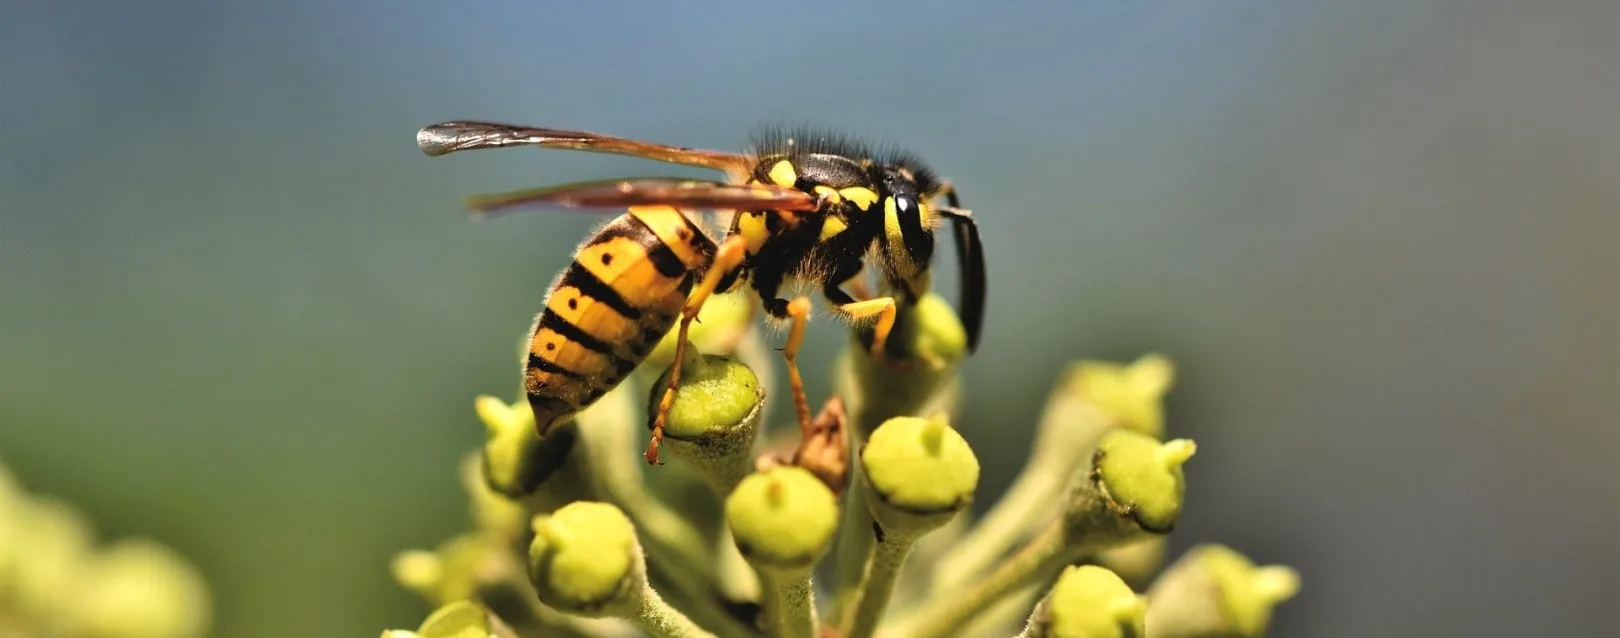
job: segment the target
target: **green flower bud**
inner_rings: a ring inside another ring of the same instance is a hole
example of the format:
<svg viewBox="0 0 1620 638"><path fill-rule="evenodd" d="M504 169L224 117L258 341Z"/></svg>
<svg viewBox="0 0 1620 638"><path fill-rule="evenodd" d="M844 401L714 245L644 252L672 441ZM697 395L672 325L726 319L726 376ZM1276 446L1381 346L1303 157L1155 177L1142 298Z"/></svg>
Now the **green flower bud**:
<svg viewBox="0 0 1620 638"><path fill-rule="evenodd" d="M1149 592L1150 603L1147 614L1148 635L1157 638L1170 638L1217 635L1246 638L1266 636L1273 608L1297 594L1300 578L1293 569L1283 566L1256 567L1248 558L1225 546L1209 544L1192 548L1162 575Z"/></svg>
<svg viewBox="0 0 1620 638"><path fill-rule="evenodd" d="M839 519L838 501L828 487L807 470L793 466L779 466L745 477L726 500L725 517L741 552L756 568L792 571L811 569L826 551Z"/></svg>
<svg viewBox="0 0 1620 638"><path fill-rule="evenodd" d="M409 550L396 555L391 564L391 570L396 582L421 596L432 605L443 605L453 601L475 597L481 586L479 575L480 569L490 557L497 555L503 550L491 537L469 533L447 539L433 551L421 550Z"/></svg>
<svg viewBox="0 0 1620 638"><path fill-rule="evenodd" d="M1045 608L1036 612L1037 621L1031 624L1045 624L1049 633L1031 633L1056 638L1134 638L1144 634L1144 616L1147 604L1146 599L1137 595L1113 572L1097 566L1067 567L1041 606Z"/></svg>
<svg viewBox="0 0 1620 638"><path fill-rule="evenodd" d="M689 464L707 479L720 495L728 494L742 478L752 471L752 451L763 413L764 395L758 379L749 367L729 357L699 354L693 349L689 349L664 433L666 444L673 455ZM666 391L669 370L652 385L649 400L649 413L655 409Z"/></svg>
<svg viewBox="0 0 1620 638"><path fill-rule="evenodd" d="M201 576L190 564L166 547L147 541L131 540L117 543L95 556L86 567L84 575L74 586L72 611L67 614L73 635L85 638L187 638L207 635L211 614L208 589Z"/></svg>
<svg viewBox="0 0 1620 638"><path fill-rule="evenodd" d="M848 398L858 428L866 432L890 417L916 414L929 405L955 379L960 363L967 351L966 331L946 300L930 292L913 306L901 309L890 337L889 358L882 360L872 357L862 330L856 330L856 339L846 351L838 367L842 372L838 377L839 394Z"/></svg>
<svg viewBox="0 0 1620 638"><path fill-rule="evenodd" d="M533 412L525 402L509 404L493 396L481 395L475 401L475 408L486 429L482 467L485 482L495 493L514 499L526 499L539 511L548 511L558 504L586 497L586 481L577 476L579 469L570 467L572 454L578 439L578 428L571 422L554 428L543 438L535 435Z"/></svg>
<svg viewBox="0 0 1620 638"><path fill-rule="evenodd" d="M1092 562L1113 572L1134 588L1144 588L1150 584L1152 578L1164 564L1168 542L1168 536L1154 536L1101 551L1091 558Z"/></svg>
<svg viewBox="0 0 1620 638"><path fill-rule="evenodd" d="M735 350L739 342L753 326L754 304L748 295L743 293L714 294L706 300L697 318L688 329L688 340L698 352L729 355ZM646 360L647 369L657 370L668 367L673 360L678 330L671 329L660 341L649 354Z"/></svg>
<svg viewBox="0 0 1620 638"><path fill-rule="evenodd" d="M558 610L590 616L629 616L639 607L646 580L641 549L631 522L617 507L604 503L582 501L566 505L550 515L537 517L533 524L535 536L529 550L529 576L541 601Z"/></svg>
<svg viewBox="0 0 1620 638"><path fill-rule="evenodd" d="M871 638L894 590L899 575L915 540L950 521L971 502L979 474L979 463L967 443L940 416L935 418L895 417L878 426L862 451L862 483L868 491L866 498L878 537L865 562L867 575L845 632L849 638Z"/></svg>
<svg viewBox="0 0 1620 638"><path fill-rule="evenodd" d="M1148 354L1130 364L1096 361L1082 361L1072 368L1069 374L1069 380L1085 400L1110 417L1120 426L1156 437L1161 436L1164 430L1162 408L1163 396L1173 383L1174 369L1169 359L1160 354Z"/></svg>
<svg viewBox="0 0 1620 638"><path fill-rule="evenodd" d="M1111 546L1150 534L1167 534L1173 528L1182 508L1185 486L1181 467L1195 452L1196 447L1191 440L1179 439L1161 443L1152 437L1129 430L1114 430L1104 435L1094 456L1092 469L1083 485L1074 491L1065 515L1070 537L1094 542L1099 539L1098 530L1113 530Z"/></svg>
<svg viewBox="0 0 1620 638"><path fill-rule="evenodd" d="M13 529L17 550L13 557L10 592L22 613L39 617L54 617L69 607L76 592L77 581L84 573L92 552L92 533L88 524L76 509L64 502L49 498L23 496L17 503L16 518L19 524Z"/></svg>
<svg viewBox="0 0 1620 638"><path fill-rule="evenodd" d="M506 634L504 630L488 611L476 603L464 600L449 603L435 610L423 623L416 632L398 632L408 636L417 636L421 638L489 638ZM383 638L390 638L386 632Z"/></svg>
<svg viewBox="0 0 1620 638"><path fill-rule="evenodd" d="M875 519L886 532L916 536L942 525L970 503L979 477L979 464L968 444L943 418L896 417L886 421L874 431L861 453L864 473L873 498L867 499Z"/></svg>
<svg viewBox="0 0 1620 638"><path fill-rule="evenodd" d="M21 530L25 522L24 516L26 503L24 494L17 485L14 479L4 466L0 466L0 600L8 600L18 574L17 562L22 551Z"/></svg>

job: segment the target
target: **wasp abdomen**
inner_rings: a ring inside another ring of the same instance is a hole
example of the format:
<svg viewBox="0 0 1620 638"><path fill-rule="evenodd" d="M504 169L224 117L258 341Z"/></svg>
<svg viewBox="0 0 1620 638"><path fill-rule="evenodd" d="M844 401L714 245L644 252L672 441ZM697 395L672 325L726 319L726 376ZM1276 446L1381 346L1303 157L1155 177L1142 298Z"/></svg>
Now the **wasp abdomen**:
<svg viewBox="0 0 1620 638"><path fill-rule="evenodd" d="M554 284L533 327L525 376L526 389L540 434L560 424L616 386L639 364L677 321L695 277L706 271L715 251L715 243L676 208L665 206L635 207L600 230L579 248L571 265Z"/></svg>

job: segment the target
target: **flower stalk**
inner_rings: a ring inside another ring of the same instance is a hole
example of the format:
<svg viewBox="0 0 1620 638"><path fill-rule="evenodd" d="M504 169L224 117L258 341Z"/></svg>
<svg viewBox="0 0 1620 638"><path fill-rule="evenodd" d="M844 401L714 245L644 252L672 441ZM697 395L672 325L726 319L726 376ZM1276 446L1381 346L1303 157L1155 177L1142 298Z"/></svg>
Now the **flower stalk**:
<svg viewBox="0 0 1620 638"><path fill-rule="evenodd" d="M1184 489L1181 467L1196 449L1190 440L1180 439L1164 443L1131 430L1114 430L1103 436L1086 477L1070 490L1062 515L1030 542L983 578L950 594L933 598L912 620L895 632L900 635L928 638L947 636L1004 597L1055 576L1063 566L1098 551L1148 537L1170 533L1180 513Z"/></svg>

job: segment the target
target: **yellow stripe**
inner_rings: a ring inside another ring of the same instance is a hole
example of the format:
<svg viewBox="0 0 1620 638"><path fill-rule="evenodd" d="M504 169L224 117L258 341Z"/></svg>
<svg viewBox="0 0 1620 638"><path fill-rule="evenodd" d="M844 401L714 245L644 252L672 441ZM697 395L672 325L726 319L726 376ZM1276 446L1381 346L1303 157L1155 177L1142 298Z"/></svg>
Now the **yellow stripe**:
<svg viewBox="0 0 1620 638"><path fill-rule="evenodd" d="M562 318L602 341L609 343L622 343L639 333L638 323L624 317L612 308L583 294L576 288L564 285L552 293L547 302L548 309Z"/></svg>
<svg viewBox="0 0 1620 638"><path fill-rule="evenodd" d="M594 378L614 364L614 359L606 354L596 352L570 341L554 331L542 328L536 332L531 342L531 353L554 362L560 366L579 373L584 376Z"/></svg>
<svg viewBox="0 0 1620 638"><path fill-rule="evenodd" d="M670 206L637 206L629 208L629 213L651 229L661 242L672 250L682 263L691 268L697 268L703 265L704 258L696 251L692 244L695 233L699 232L678 209Z"/></svg>
<svg viewBox="0 0 1620 638"><path fill-rule="evenodd" d="M609 241L585 247L576 258L582 265L615 290L632 307L645 308L653 305L679 286L681 279L664 277L647 257L645 250L639 241L628 237L618 237Z"/></svg>

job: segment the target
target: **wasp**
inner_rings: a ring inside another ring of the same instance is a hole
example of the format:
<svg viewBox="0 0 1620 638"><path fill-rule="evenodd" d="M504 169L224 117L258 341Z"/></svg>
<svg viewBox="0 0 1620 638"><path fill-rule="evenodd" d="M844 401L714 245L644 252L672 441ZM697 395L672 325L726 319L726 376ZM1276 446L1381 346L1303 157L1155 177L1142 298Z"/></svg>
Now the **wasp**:
<svg viewBox="0 0 1620 638"><path fill-rule="evenodd" d="M979 231L971 212L961 207L956 190L911 155L897 150L876 151L850 138L821 131L769 129L757 136L750 150L738 153L680 147L586 132L473 121L450 121L421 128L417 146L430 157L476 149L535 147L609 153L719 171L723 180L698 180L668 177L608 179L468 197L466 204L477 215L540 207L622 211L580 245L570 266L556 278L532 327L523 381L539 435L563 423L623 381L672 328L679 330L672 370L651 421L646 460L654 464L685 359L689 326L711 295L749 287L769 316L790 323L783 352L800 428L811 430L811 414L796 361L812 306L808 295L783 298L782 288L792 282L817 287L836 315L865 329L861 342L880 360L898 361L889 341L899 313L928 291L936 229L950 219L961 268L961 316L971 352L977 348L984 315L986 272ZM715 237L697 223L702 210L730 212L729 229ZM869 262L880 272L880 296L866 294L862 275Z"/></svg>

